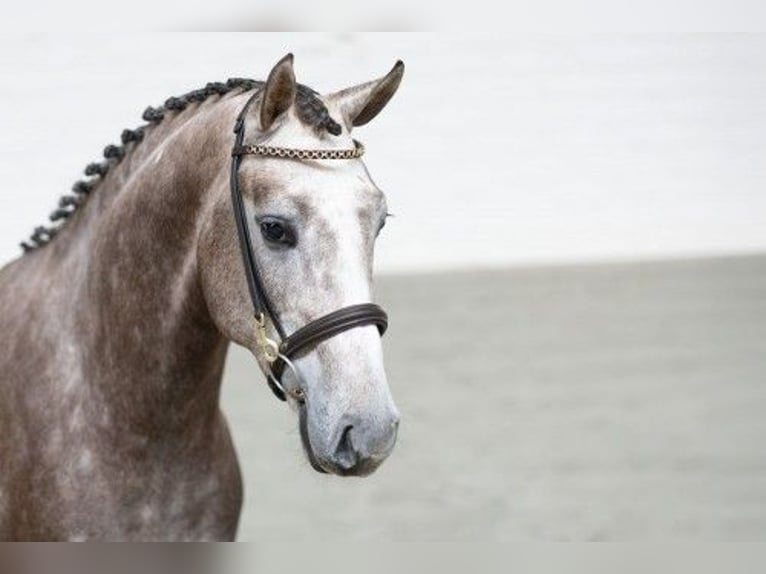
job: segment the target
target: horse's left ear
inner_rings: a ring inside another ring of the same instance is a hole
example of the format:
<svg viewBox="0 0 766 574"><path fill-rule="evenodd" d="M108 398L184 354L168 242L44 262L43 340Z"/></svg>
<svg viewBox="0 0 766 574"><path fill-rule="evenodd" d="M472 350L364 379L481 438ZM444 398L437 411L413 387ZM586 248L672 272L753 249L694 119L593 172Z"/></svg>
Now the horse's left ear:
<svg viewBox="0 0 766 574"><path fill-rule="evenodd" d="M394 66L390 72L381 78L328 95L325 99L339 107L348 128L364 125L374 118L385 106L397 90L404 73L404 64L400 59Z"/></svg>
<svg viewBox="0 0 766 574"><path fill-rule="evenodd" d="M274 67L271 71L264 87L260 110L260 126L262 131L267 131L279 116L288 110L294 103L296 92L296 81L293 69L293 54L288 52Z"/></svg>

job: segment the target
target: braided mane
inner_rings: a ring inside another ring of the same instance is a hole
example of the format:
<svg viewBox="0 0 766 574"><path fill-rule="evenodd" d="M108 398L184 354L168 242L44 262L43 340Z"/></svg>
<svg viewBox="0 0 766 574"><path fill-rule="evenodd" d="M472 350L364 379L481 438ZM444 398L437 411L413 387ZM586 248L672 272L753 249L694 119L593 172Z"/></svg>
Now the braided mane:
<svg viewBox="0 0 766 574"><path fill-rule="evenodd" d="M77 181L72 188L72 193L60 197L58 208L49 216L52 225L36 227L29 239L19 244L25 253L42 247L50 242L65 224L67 220L87 199L90 194L95 191L110 169L121 161L129 151L127 146L132 143L136 145L143 140L145 129L162 121L167 113L184 110L190 103L201 103L213 96L222 96L236 90L248 91L263 88L264 82L243 78L232 78L224 82L211 82L201 89L194 90L180 96L170 97L159 107L148 106L142 115L142 119L147 123L135 129L126 129L121 133L121 145L109 144L103 150L104 161L87 164L84 173L89 179ZM338 136L343 128L333 119L315 91L298 83L295 105L299 117L303 122Z"/></svg>

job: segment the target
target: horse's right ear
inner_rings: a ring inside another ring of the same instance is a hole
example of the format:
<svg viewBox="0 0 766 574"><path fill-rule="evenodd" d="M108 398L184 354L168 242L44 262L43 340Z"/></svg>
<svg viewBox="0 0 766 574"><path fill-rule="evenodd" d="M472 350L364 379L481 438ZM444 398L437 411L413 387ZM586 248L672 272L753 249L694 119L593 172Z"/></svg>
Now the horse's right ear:
<svg viewBox="0 0 766 574"><path fill-rule="evenodd" d="M339 107L348 128L364 125L371 120L382 110L398 89L404 72L404 64L400 59L389 72L383 77L327 96L327 99Z"/></svg>
<svg viewBox="0 0 766 574"><path fill-rule="evenodd" d="M269 75L263 90L260 108L260 127L262 131L267 131L278 117L284 113L293 105L296 94L296 81L293 68L293 55L289 53L274 66Z"/></svg>

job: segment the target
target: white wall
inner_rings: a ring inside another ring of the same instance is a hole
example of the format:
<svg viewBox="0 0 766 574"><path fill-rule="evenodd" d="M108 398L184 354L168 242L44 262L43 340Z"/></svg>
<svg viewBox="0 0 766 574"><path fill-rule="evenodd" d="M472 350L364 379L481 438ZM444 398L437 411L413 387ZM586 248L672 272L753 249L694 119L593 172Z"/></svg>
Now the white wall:
<svg viewBox="0 0 766 574"><path fill-rule="evenodd" d="M117 140L122 128L138 126L143 108L211 81L238 75L262 78L285 51L295 52L298 80L326 92L385 73L397 58L405 60L408 69L399 93L380 117L357 133L368 147L367 164L397 217L389 223L378 247L378 269L384 271L556 261L573 261L757 251L766 249L766 36L539 36L508 39L498 35L180 35L95 38L81 32L62 36L4 35L0 40L0 163L0 263L17 255L17 243L47 218L59 195L67 192L86 164L99 158L103 146Z"/></svg>

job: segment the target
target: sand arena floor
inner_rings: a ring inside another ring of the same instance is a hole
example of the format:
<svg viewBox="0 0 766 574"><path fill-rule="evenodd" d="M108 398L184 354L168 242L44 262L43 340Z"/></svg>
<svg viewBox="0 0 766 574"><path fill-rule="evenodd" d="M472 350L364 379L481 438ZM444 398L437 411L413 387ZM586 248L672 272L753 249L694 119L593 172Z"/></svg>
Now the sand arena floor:
<svg viewBox="0 0 766 574"><path fill-rule="evenodd" d="M271 397L249 356L240 349L232 350L224 384L224 403L240 455L247 491L239 539L418 540L499 540L511 538L558 540L728 539L766 539L766 257L660 263L551 268L382 278L378 284L379 298L390 311L393 325L385 341L390 382L404 420L394 455L371 478L353 479L320 476L304 463L293 413Z"/></svg>

